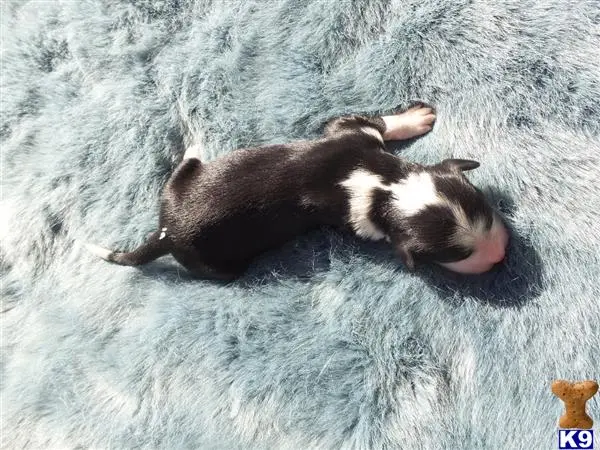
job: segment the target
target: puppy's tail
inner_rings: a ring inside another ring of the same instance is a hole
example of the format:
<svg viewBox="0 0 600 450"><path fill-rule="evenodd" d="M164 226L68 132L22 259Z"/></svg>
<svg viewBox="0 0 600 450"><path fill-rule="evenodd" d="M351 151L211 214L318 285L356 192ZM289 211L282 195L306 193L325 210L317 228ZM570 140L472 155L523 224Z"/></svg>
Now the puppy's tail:
<svg viewBox="0 0 600 450"><path fill-rule="evenodd" d="M168 238L166 238L164 231L156 231L150 235L147 241L131 252L122 252L109 250L93 244L86 243L85 246L90 252L103 259L120 265L131 266L139 266L150 262L170 252L170 247Z"/></svg>

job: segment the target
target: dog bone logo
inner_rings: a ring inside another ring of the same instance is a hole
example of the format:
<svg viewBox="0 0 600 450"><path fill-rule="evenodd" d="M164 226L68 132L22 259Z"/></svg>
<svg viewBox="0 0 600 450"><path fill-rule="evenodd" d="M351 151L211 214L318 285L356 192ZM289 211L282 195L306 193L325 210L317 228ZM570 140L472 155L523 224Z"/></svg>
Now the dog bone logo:
<svg viewBox="0 0 600 450"><path fill-rule="evenodd" d="M571 383L565 380L557 380L552 383L551 389L553 393L565 403L565 414L560 417L559 422L559 428L591 429L593 425L593 420L586 412L586 402L595 395L598 390L598 383L591 380Z"/></svg>

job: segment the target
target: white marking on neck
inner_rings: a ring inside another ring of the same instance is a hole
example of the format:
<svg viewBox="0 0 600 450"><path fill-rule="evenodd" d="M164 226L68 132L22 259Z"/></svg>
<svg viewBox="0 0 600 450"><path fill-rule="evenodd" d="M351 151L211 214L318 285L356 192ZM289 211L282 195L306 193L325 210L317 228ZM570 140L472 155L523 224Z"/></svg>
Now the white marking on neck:
<svg viewBox="0 0 600 450"><path fill-rule="evenodd" d="M361 237L373 240L378 240L383 239L386 235L370 220L369 215L372 209L373 191L377 188L385 188L381 177L371 172L361 169L357 169L351 173L349 177L340 183L349 193L349 210L350 222L356 234Z"/></svg>
<svg viewBox="0 0 600 450"><path fill-rule="evenodd" d="M393 204L405 215L414 215L428 205L437 204L442 202L437 193L431 176L427 173L423 172L411 174L405 179L393 184L386 186L380 176L363 169L357 169L351 173L349 177L340 184L349 191L350 223L358 236L374 240L384 239L387 235L375 225L369 217L372 209L373 193L376 188L393 193Z"/></svg>
<svg viewBox="0 0 600 450"><path fill-rule="evenodd" d="M364 126L360 128L361 132L372 136L376 138L382 143L384 142L383 136L382 135L376 128L369 126Z"/></svg>
<svg viewBox="0 0 600 450"><path fill-rule="evenodd" d="M402 213L409 216L417 213L430 205L441 204L443 200L439 197L431 175L425 172L411 173L407 178L391 185L390 188L394 196L394 205L400 209Z"/></svg>

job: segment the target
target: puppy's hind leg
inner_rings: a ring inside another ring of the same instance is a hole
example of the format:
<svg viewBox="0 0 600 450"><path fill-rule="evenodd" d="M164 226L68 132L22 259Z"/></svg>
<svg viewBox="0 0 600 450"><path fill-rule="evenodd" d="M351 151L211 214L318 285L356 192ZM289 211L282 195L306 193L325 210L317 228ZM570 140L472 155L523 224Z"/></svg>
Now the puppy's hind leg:
<svg viewBox="0 0 600 450"><path fill-rule="evenodd" d="M384 140L404 140L419 136L432 130L437 115L431 107L421 105L417 105L399 114L388 116L383 116L382 118L385 124L385 131L383 135Z"/></svg>
<svg viewBox="0 0 600 450"><path fill-rule="evenodd" d="M345 131L357 131L375 138L381 142L393 140L404 140L419 136L432 130L436 117L435 111L430 107L419 104L399 114L386 116L372 117L355 115L339 117L330 121L326 124L324 132L325 136L330 136Z"/></svg>

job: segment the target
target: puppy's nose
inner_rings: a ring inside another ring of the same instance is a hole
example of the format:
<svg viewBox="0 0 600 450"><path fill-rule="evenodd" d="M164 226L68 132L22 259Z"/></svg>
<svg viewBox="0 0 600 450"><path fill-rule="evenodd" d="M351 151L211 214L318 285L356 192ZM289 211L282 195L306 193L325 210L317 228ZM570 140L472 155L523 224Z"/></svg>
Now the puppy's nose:
<svg viewBox="0 0 600 450"><path fill-rule="evenodd" d="M496 264L501 262L505 259L506 253L506 249L508 245L509 237L507 230L504 226L497 226L494 231L490 237L489 242L488 252L489 258L491 263Z"/></svg>
<svg viewBox="0 0 600 450"><path fill-rule="evenodd" d="M494 264L502 262L505 258L506 252L504 248L503 247L499 247L493 251L490 255L490 262L494 263Z"/></svg>
<svg viewBox="0 0 600 450"><path fill-rule="evenodd" d="M501 262L504 260L506 253L506 242L501 239L493 239L489 239L483 243L483 254L486 261L491 264L496 264Z"/></svg>

